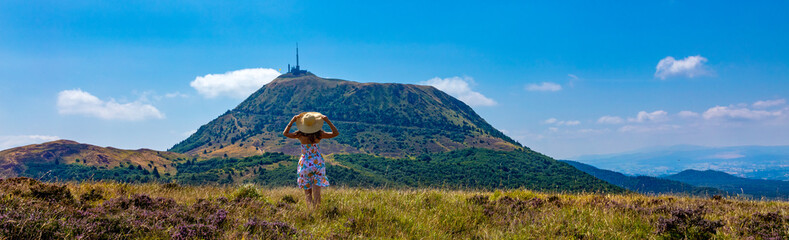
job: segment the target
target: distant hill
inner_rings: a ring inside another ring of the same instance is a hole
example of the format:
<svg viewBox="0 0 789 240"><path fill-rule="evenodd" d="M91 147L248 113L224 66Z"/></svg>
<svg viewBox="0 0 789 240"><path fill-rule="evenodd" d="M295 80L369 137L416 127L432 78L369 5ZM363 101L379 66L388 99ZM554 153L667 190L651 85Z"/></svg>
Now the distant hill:
<svg viewBox="0 0 789 240"><path fill-rule="evenodd" d="M136 166L150 172L155 167L161 174L168 173L173 175L176 171L174 162L180 158L186 159L185 155L169 152L156 151L148 149L126 150L109 147L101 147L68 140L59 140L50 142L19 147L0 151L0 178L16 177L27 173L51 170L51 166L64 165L71 165L93 169L111 169L121 167ZM46 168L36 168L46 166Z"/></svg>
<svg viewBox="0 0 789 240"><path fill-rule="evenodd" d="M323 141L322 149L329 153L359 153L393 157L415 156L428 153L434 153L474 147L498 150L513 150L524 149L521 145L494 128L478 115L466 104L431 86L390 83L363 83L334 79L321 78L309 73L296 76L289 74L282 75L265 85L236 107L199 128L196 133L172 147L170 151L208 157L245 157L267 152L282 152L292 155L300 154L297 143L282 136L281 133L292 116L304 111L317 111L327 115L342 133L339 137Z"/></svg>
<svg viewBox="0 0 789 240"><path fill-rule="evenodd" d="M743 194L758 198L764 197L771 198L789 199L789 182L772 180L748 179L734 176L723 172L711 170L702 171L694 170L686 170L673 175L665 176L665 178L698 186L713 187L726 191L732 194Z"/></svg>
<svg viewBox="0 0 789 240"><path fill-rule="evenodd" d="M606 169L630 175L637 175L658 176L677 173L687 169L705 170L709 169L728 173L737 176L756 179L789 180L789 146L746 146L724 147L707 147L687 145L679 145L667 147L658 147L617 154L581 156L572 160L595 166L602 169Z"/></svg>
<svg viewBox="0 0 789 240"><path fill-rule="evenodd" d="M631 191L647 194L661 194L682 193L694 195L707 195L724 194L724 191L710 187L698 187L678 181L646 176L629 176L616 172L597 168L593 166L569 160L559 160L565 162L578 169L604 181Z"/></svg>

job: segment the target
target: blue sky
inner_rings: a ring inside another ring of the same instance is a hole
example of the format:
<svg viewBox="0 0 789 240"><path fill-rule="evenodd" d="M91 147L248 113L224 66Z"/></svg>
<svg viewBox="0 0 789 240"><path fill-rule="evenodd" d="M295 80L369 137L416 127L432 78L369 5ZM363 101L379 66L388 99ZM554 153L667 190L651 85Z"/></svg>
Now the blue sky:
<svg viewBox="0 0 789 240"><path fill-rule="evenodd" d="M285 69L288 63L294 63L293 48L299 42L302 66L318 75L362 82L390 82L434 85L465 101L492 125L527 146L557 158L624 151L659 145L690 144L710 146L753 145L789 145L789 109L785 99L789 96L789 1L737 2L703 1L595 2L586 1L485 3L452 1L441 2L341 3L322 1L245 2L155 1L104 2L100 1L11 1L0 2L0 149L61 138L103 146L165 150L186 137L192 131L244 100L239 96L256 89L271 78L271 70Z"/></svg>

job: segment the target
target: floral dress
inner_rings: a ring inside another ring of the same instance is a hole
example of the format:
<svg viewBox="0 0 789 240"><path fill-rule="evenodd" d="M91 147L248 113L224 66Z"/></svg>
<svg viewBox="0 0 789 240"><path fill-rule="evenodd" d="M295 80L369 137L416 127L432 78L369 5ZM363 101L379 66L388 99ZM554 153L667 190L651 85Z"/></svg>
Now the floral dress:
<svg viewBox="0 0 789 240"><path fill-rule="evenodd" d="M315 143L313 144L301 144L301 150L302 154L299 160L297 172L298 176L297 182L299 187L305 189L310 189L314 186L326 187L329 186L325 171L325 165L324 160L319 150L319 145Z"/></svg>

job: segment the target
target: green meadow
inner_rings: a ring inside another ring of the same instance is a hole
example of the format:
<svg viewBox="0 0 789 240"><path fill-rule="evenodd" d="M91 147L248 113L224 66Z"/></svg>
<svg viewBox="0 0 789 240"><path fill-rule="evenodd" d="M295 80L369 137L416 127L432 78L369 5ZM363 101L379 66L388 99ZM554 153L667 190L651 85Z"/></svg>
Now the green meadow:
<svg viewBox="0 0 789 240"><path fill-rule="evenodd" d="M786 239L789 235L789 203L778 201L762 201L715 196L710 198L664 195L541 192L524 189L501 191L450 190L418 188L403 189L329 187L323 191L323 203L317 208L306 207L303 190L293 187L263 187L255 185L216 185L186 186L156 183L133 184L104 181L88 182L47 183L27 178L0 179L0 239L305 239L310 238L333 239Z"/></svg>

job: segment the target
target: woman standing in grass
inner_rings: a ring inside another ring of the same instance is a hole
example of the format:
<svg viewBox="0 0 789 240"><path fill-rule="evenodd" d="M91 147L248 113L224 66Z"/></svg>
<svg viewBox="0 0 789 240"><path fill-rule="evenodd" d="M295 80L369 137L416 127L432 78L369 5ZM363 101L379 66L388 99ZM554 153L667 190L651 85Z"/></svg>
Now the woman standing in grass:
<svg viewBox="0 0 789 240"><path fill-rule="evenodd" d="M308 205L317 206L321 203L321 187L327 187L329 184L326 174L324 160L320 152L319 143L322 139L332 138L338 136L339 132L327 117L317 112L305 112L293 117L285 129L283 135L289 138L297 138L301 143L301 150L302 154L299 160L297 172L298 176L297 182L299 187L304 189ZM325 121L331 129L331 133L322 131L322 126ZM290 129L293 123L296 123L298 131L291 133Z"/></svg>

